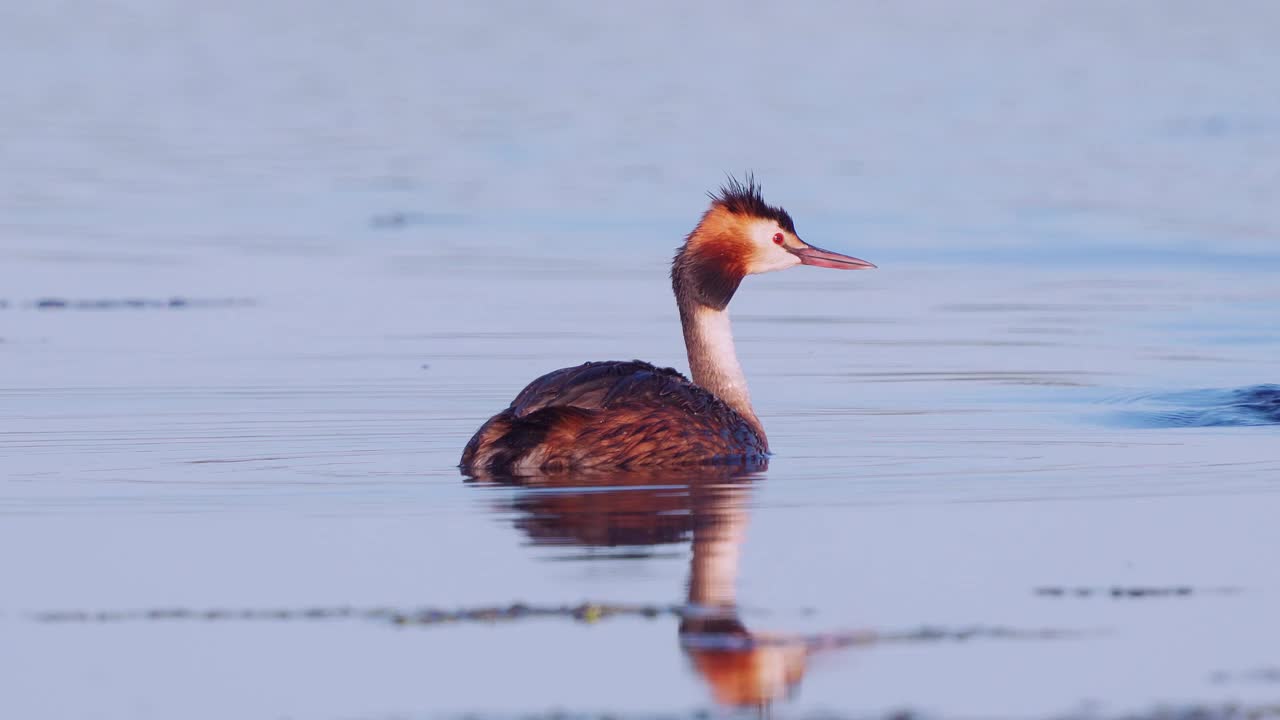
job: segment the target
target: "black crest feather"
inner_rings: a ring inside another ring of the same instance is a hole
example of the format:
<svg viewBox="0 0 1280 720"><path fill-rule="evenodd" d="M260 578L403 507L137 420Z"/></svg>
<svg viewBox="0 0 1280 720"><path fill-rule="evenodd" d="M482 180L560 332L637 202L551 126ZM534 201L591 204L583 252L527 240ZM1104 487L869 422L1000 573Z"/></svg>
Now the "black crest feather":
<svg viewBox="0 0 1280 720"><path fill-rule="evenodd" d="M752 173L747 173L743 183L730 174L717 193L709 193L711 200L736 214L748 215L776 221L780 227L789 232L795 233L794 222L787 212L779 207L770 205L763 199L760 186L756 181Z"/></svg>

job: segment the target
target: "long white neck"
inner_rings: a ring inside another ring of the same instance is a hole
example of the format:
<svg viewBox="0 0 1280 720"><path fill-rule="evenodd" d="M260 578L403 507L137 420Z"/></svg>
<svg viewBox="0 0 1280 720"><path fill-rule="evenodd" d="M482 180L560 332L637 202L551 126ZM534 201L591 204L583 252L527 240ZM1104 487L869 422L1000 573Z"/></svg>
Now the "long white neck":
<svg viewBox="0 0 1280 720"><path fill-rule="evenodd" d="M763 427L752 407L745 376L736 355L729 316L727 308L717 309L699 303L690 297L677 297L691 373L694 383L711 392L740 414L751 425L761 439L765 438Z"/></svg>

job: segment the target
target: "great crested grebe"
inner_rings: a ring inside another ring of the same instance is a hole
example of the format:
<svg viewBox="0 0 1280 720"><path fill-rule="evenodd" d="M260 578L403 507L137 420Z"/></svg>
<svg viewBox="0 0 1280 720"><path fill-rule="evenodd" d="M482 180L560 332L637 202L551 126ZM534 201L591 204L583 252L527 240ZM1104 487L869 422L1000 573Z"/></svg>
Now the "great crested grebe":
<svg viewBox="0 0 1280 720"><path fill-rule="evenodd" d="M507 408L483 424L465 447L460 465L467 472L523 474L559 472L585 468L625 468L724 463L751 464L765 459L770 452L763 427L751 405L745 378L735 353L727 307L744 276L806 265L839 269L874 268L869 262L809 245L797 236L792 219L784 209L766 204L753 177L742 183L730 177L674 257L671 272L693 383L672 368L660 368L642 361L591 362L550 372L527 385Z"/></svg>

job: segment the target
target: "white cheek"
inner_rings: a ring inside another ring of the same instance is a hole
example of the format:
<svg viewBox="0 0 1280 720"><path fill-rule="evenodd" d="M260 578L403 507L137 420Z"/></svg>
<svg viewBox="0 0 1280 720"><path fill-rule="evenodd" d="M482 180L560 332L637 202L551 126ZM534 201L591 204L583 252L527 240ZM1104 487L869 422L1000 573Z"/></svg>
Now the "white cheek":
<svg viewBox="0 0 1280 720"><path fill-rule="evenodd" d="M748 273L755 274L786 269L799 264L799 258L788 252L780 246L773 242L774 236L782 230L775 223L760 221L753 224L749 232L755 250L754 256L748 266Z"/></svg>
<svg viewBox="0 0 1280 720"><path fill-rule="evenodd" d="M755 274L786 269L800 264L800 258L784 250L780 247L774 246L771 250L760 254L764 257L758 257L751 263L749 272Z"/></svg>

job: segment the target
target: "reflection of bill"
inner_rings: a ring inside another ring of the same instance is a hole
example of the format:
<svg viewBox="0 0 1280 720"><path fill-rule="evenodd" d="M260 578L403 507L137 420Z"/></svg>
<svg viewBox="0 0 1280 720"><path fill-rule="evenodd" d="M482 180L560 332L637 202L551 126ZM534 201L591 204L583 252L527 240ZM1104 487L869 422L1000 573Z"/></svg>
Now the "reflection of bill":
<svg viewBox="0 0 1280 720"><path fill-rule="evenodd" d="M598 548L626 548L692 541L692 557L687 596L688 610L679 627L680 645L698 673L707 681L716 700L728 706L759 706L787 696L800 683L812 645L802 638L753 633L740 621L736 600L736 579L748 515L747 504L752 487L752 475L726 468L709 468L677 473L648 474L632 473L569 475L517 479L476 478L481 481L527 486L531 491L516 498L510 507L518 512L516 524L537 544Z"/></svg>

